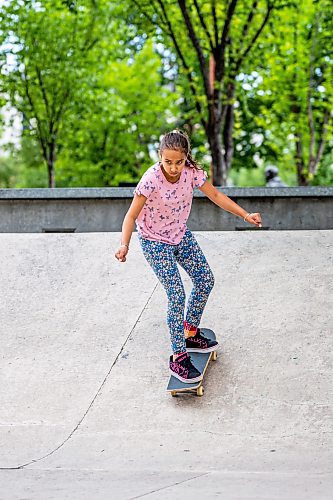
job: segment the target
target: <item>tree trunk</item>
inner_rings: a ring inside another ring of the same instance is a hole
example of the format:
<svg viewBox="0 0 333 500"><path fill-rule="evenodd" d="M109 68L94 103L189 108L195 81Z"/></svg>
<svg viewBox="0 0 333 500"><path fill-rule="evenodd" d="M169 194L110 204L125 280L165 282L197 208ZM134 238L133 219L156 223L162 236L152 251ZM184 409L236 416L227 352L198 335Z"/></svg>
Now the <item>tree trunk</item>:
<svg viewBox="0 0 333 500"><path fill-rule="evenodd" d="M55 186L54 166L51 161L49 161L47 162L48 172L48 187L50 188L54 188Z"/></svg>
<svg viewBox="0 0 333 500"><path fill-rule="evenodd" d="M295 158L297 170L298 185L301 186L308 186L308 181L307 177L305 173L305 167L303 155L302 135L299 133L295 133L296 143Z"/></svg>
<svg viewBox="0 0 333 500"><path fill-rule="evenodd" d="M50 144L49 142L49 152L47 160L48 176L48 187L50 188L54 188L55 186L55 175L54 166L56 157L55 148L56 147L55 142L51 142Z"/></svg>
<svg viewBox="0 0 333 500"><path fill-rule="evenodd" d="M222 114L220 90L215 89L216 66L214 57L211 55L209 62L209 73L210 93L207 97L208 103L209 120L206 126L206 135L209 143L212 160L211 170L212 174L212 184L215 186L226 186L227 182L227 166L226 168L222 139L222 125L221 118Z"/></svg>
<svg viewBox="0 0 333 500"><path fill-rule="evenodd" d="M234 123L234 111L233 104L228 104L227 107L225 122L224 121L223 135L224 149L225 151L224 156L226 165L227 173L231 167L234 151L233 138L232 133L233 135Z"/></svg>
<svg viewBox="0 0 333 500"><path fill-rule="evenodd" d="M208 126L207 135L210 147L212 159L212 182L214 186L227 186L227 170L223 152L221 128L215 124L209 124Z"/></svg>
<svg viewBox="0 0 333 500"><path fill-rule="evenodd" d="M227 91L227 101L224 116L225 117L222 126L223 139L224 153L224 159L226 167L226 173L230 170L233 158L234 151L233 140L234 118L234 110L235 88L235 81L228 82Z"/></svg>

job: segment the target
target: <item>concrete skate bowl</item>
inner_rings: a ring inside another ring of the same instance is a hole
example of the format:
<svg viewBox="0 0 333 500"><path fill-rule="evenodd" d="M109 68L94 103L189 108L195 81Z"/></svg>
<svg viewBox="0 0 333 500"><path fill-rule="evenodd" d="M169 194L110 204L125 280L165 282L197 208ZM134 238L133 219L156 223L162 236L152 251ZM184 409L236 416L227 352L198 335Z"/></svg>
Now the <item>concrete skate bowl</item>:
<svg viewBox="0 0 333 500"><path fill-rule="evenodd" d="M166 391L170 349L166 320L166 295L144 258L134 233L128 261L121 265L113 256L121 236L116 233L47 234L1 234L1 414L0 465L1 499L53 499L215 498L220 495L227 499L330 498L333 490L332 469L332 325L332 231L251 231L247 232L195 232L215 276L215 284L202 319L202 325L216 331L221 345L218 360L210 366L205 382L204 397L187 396L172 398ZM189 277L181 270L187 295L192 287Z"/></svg>

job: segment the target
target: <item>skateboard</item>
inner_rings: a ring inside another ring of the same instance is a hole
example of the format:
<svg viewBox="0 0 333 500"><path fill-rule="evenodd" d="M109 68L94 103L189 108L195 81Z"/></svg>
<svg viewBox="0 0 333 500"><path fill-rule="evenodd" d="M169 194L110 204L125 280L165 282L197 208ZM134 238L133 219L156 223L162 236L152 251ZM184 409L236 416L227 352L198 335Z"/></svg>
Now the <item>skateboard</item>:
<svg viewBox="0 0 333 500"><path fill-rule="evenodd" d="M203 382L204 378L198 382L192 383L185 383L181 381L175 377L171 375L169 381L167 388L167 391L171 393L171 395L175 397L179 393L192 393L198 396L203 396L204 392ZM217 351L213 351L207 353L189 352L193 364L204 376L207 368L211 360L216 361L217 357ZM204 336L212 340L216 340L215 334L212 330L205 328L200 328Z"/></svg>

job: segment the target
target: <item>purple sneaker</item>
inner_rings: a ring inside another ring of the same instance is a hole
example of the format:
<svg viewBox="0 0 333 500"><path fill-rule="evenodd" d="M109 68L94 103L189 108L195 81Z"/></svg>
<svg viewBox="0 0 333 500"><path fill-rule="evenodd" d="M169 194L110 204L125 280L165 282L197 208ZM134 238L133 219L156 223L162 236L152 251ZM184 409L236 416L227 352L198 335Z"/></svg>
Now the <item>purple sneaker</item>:
<svg viewBox="0 0 333 500"><path fill-rule="evenodd" d="M187 352L196 352L203 353L215 351L217 350L219 345L217 341L208 339L201 334L200 328L198 328L195 336L190 337L186 338L186 346Z"/></svg>
<svg viewBox="0 0 333 500"><path fill-rule="evenodd" d="M186 353L185 353L177 357L175 361L173 361L173 355L170 356L169 368L172 375L181 381L185 383L191 383L198 382L202 380L203 376L195 367L192 363L190 356Z"/></svg>

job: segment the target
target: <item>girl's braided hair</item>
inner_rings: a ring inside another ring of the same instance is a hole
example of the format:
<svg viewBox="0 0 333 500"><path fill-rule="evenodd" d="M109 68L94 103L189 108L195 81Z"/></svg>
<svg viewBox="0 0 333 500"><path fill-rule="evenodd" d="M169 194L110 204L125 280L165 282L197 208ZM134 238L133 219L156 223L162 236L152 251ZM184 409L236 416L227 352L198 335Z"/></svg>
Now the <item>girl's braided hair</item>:
<svg viewBox="0 0 333 500"><path fill-rule="evenodd" d="M159 149L161 155L165 149L180 151L184 153L186 157L186 165L189 166L202 170L202 168L199 163L194 160L192 156L191 151L190 139L186 133L178 129L175 129L170 132L166 133L162 138L160 142Z"/></svg>

